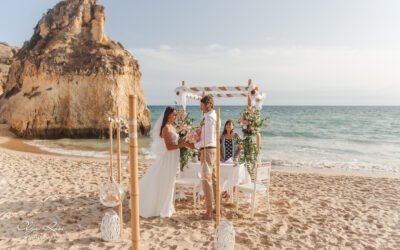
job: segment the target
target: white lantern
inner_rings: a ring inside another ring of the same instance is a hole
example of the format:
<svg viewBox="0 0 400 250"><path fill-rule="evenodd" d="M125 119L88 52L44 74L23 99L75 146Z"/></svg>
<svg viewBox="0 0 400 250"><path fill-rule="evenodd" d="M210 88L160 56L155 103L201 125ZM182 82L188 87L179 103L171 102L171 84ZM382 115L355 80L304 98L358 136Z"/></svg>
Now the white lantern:
<svg viewBox="0 0 400 250"><path fill-rule="evenodd" d="M8 183L7 178L2 175L0 175L0 193L4 192L8 187Z"/></svg>
<svg viewBox="0 0 400 250"><path fill-rule="evenodd" d="M100 190L100 201L104 206L109 207L113 207L117 206L121 203L122 203L124 196L124 192L123 187L112 179L112 180L103 185Z"/></svg>
<svg viewBox="0 0 400 250"><path fill-rule="evenodd" d="M113 241L118 239L120 234L120 226L119 217L117 213L113 210L112 211L111 209L106 211L102 219L101 228L101 236L103 240L108 241Z"/></svg>
<svg viewBox="0 0 400 250"><path fill-rule="evenodd" d="M235 231L232 223L228 221L221 221L216 230L216 235L214 245L215 243L215 249L218 250L234 250L235 242Z"/></svg>

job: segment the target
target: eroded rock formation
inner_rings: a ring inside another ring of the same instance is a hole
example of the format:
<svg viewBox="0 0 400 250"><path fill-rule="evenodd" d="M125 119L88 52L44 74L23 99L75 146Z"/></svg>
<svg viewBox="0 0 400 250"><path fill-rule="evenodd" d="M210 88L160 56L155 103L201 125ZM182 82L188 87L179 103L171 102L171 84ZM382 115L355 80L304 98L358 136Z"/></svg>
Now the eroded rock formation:
<svg viewBox="0 0 400 250"><path fill-rule="evenodd" d="M7 80L8 76L9 69L11 65L15 55L17 53L18 49L18 48L10 46L6 43L0 42L0 96L2 95L4 86Z"/></svg>
<svg viewBox="0 0 400 250"><path fill-rule="evenodd" d="M121 115L127 117L128 109L128 96L135 93L138 97L139 132L146 135L150 128L150 115L140 83L141 75L138 62L132 56L120 43L112 41L104 34L104 24L105 20L104 7L97 4L97 0L66 0L60 2L43 16L35 27L33 37L21 48L11 66L7 81L4 86L4 92L0 99L0 122L7 122L16 134L23 137L53 138L68 137L97 137L107 134L108 116L115 115L119 106Z"/></svg>

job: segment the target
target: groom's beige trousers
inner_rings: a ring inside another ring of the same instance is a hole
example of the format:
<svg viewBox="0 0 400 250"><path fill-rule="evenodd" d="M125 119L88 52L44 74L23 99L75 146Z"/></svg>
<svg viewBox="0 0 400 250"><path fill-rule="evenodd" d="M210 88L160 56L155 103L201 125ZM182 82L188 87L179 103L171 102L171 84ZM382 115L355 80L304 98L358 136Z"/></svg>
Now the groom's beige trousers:
<svg viewBox="0 0 400 250"><path fill-rule="evenodd" d="M215 172L216 158L216 148L206 148L201 150L200 158L201 164L201 175L203 190L205 196L205 200L206 206L207 211L211 211L213 208L213 201L215 202L216 195L215 190L216 192L216 176Z"/></svg>

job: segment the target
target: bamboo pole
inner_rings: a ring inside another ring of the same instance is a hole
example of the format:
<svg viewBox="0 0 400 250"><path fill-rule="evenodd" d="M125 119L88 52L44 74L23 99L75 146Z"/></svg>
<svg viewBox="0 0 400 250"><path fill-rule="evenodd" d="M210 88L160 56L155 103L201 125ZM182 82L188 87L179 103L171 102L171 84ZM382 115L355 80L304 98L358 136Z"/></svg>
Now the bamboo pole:
<svg viewBox="0 0 400 250"><path fill-rule="evenodd" d="M121 184L122 180L122 175L121 156L121 144L120 135L121 125L119 121L117 123L117 173L118 183ZM123 233L123 203L121 202L118 209L120 222L120 237L122 237ZM117 119L119 119L119 107L117 110Z"/></svg>
<svg viewBox="0 0 400 250"><path fill-rule="evenodd" d="M218 226L220 222L220 139L219 141L220 135L220 108L217 108L217 114L216 133L216 183L216 210L216 226Z"/></svg>
<svg viewBox="0 0 400 250"><path fill-rule="evenodd" d="M249 93L248 95L248 102L247 105L249 111L251 107L251 99ZM249 88L252 83L252 81L250 78L248 81L248 86Z"/></svg>
<svg viewBox="0 0 400 250"><path fill-rule="evenodd" d="M110 177L112 180L113 176L113 121L110 121L109 130L109 135L110 145L109 152L110 158L109 156L110 160Z"/></svg>
<svg viewBox="0 0 400 250"><path fill-rule="evenodd" d="M139 203L138 170L138 153L137 130L137 95L130 95L129 98L129 146L131 177L131 224L132 232L131 230L132 238L132 250L139 250L140 233L139 225Z"/></svg>
<svg viewBox="0 0 400 250"><path fill-rule="evenodd" d="M256 140L257 150L258 154L260 154L261 144L261 135L259 131L256 136Z"/></svg>

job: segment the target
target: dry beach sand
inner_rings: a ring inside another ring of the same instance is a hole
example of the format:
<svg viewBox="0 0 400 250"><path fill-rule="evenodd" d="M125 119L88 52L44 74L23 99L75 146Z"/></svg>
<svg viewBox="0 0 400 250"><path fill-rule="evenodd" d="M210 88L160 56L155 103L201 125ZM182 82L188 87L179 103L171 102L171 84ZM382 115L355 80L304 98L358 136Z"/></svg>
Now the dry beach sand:
<svg viewBox="0 0 400 250"><path fill-rule="evenodd" d="M271 181L271 209L268 213L263 200L259 199L259 208L254 219L249 218L249 207L243 204L237 214L229 201L223 201L224 210L223 219L227 219L233 223L236 231L236 249L400 249L400 179L394 178L371 177L348 175L331 175L312 173L297 173L273 169ZM0 173L7 178L9 184L8 189L0 193L0 249L130 249L130 213L126 198L124 204L124 233L122 239L114 242L105 242L101 240L100 225L103 214L107 210L99 201L99 188L106 179L108 162L101 160L77 158L61 156L19 152L0 148ZM161 218L141 219L141 249L213 249L214 223L198 220L202 209L194 209L190 198L186 201L179 201L176 205L177 213L171 218ZM152 162L148 160L140 160L140 176ZM0 142L4 143L11 135L3 128L0 133ZM125 187L128 187L128 173L125 168L124 175Z"/></svg>

